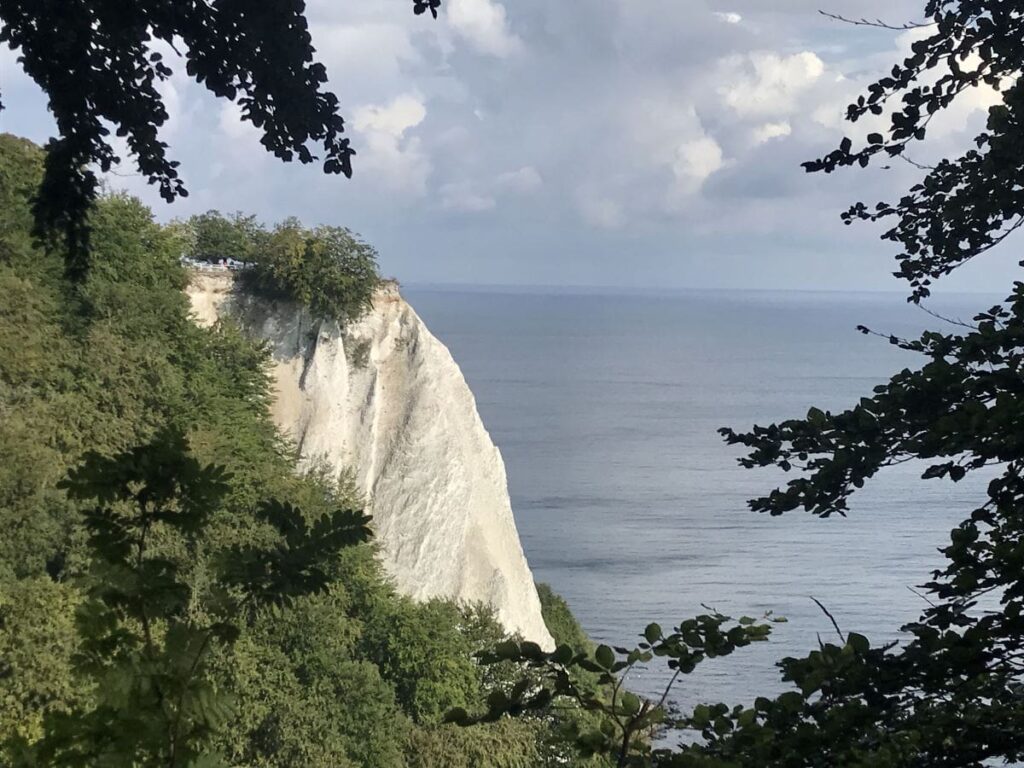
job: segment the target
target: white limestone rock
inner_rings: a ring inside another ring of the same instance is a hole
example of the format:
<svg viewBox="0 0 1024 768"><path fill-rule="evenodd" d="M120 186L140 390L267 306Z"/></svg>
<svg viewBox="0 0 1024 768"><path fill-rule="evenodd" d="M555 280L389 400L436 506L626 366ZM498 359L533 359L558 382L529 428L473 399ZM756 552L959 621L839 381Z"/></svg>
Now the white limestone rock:
<svg viewBox="0 0 1024 768"><path fill-rule="evenodd" d="M370 312L342 332L336 323L313 321L308 313L291 304L259 300L235 290L231 273L195 273L188 293L197 322L205 325L230 315L252 334L269 341L273 353L275 396L272 412L277 426L299 446L303 462L327 461L334 469L353 471L359 489L367 495L384 566L400 591L418 599L441 597L491 604L504 626L549 650L555 645L542 619L539 600L513 519L503 461L480 420L472 393L447 348L435 338L393 285L379 289Z"/></svg>

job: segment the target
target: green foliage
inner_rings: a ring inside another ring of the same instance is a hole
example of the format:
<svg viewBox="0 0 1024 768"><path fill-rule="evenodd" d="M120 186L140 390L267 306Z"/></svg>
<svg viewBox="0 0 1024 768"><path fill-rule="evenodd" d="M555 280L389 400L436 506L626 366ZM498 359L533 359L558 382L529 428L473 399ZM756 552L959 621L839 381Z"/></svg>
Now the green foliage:
<svg viewBox="0 0 1024 768"><path fill-rule="evenodd" d="M499 722L489 723L470 730L451 725L444 725L428 729L418 727L413 729L408 741L406 764L409 768L530 768L546 765L542 744L543 731L547 726L539 721L505 719Z"/></svg>
<svg viewBox="0 0 1024 768"><path fill-rule="evenodd" d="M173 225L171 237L184 248L186 254L198 260L213 261L229 258L250 265L239 274L248 291L275 300L290 300L308 308L317 319L331 319L342 324L360 317L371 305L374 292L381 281L378 273L376 251L347 228L325 226L307 229L297 219L288 219L268 231L251 216L236 213L229 218L213 210Z"/></svg>
<svg viewBox="0 0 1024 768"><path fill-rule="evenodd" d="M208 261L215 261L227 258L242 262L252 261L258 252L266 234L263 228L257 221L255 217L237 212L229 218L221 215L218 211L212 210L202 214L190 217L187 224L189 230L188 243L191 247L188 254L197 259Z"/></svg>
<svg viewBox="0 0 1024 768"><path fill-rule="evenodd" d="M689 674L706 659L726 656L752 643L767 640L772 626L744 617L734 623L730 617L715 612L684 621L667 635L658 624L648 625L643 641L633 648L601 646L583 651L564 644L547 654L532 642L505 641L478 655L482 664L487 665L511 662L522 665L527 671L510 691L496 690L487 698L487 712L473 717L465 709L454 709L446 714L446 721L465 726L499 721L506 715L515 717L533 711L546 711L558 698L573 701L584 710L602 714L596 728L578 732L575 745L584 756L612 755L617 766L640 766L648 764L651 756L649 742L641 738L669 719L665 701L678 676ZM662 697L656 701L643 699L624 687L625 678L635 666L649 664L655 657L664 659L674 673ZM596 685L575 673L582 670L596 676Z"/></svg>
<svg viewBox="0 0 1024 768"><path fill-rule="evenodd" d="M462 611L453 604L436 600L418 604L406 599L389 602L375 610L368 619L361 644L361 652L379 667L384 678L394 684L399 703L418 723L438 723L446 711L453 707L469 705L480 692L478 672L471 655L476 649L460 628L463 618Z"/></svg>
<svg viewBox="0 0 1024 768"><path fill-rule="evenodd" d="M159 134L168 117L158 85L174 73L161 52L153 50L158 40L185 59L185 72L216 96L239 103L242 118L262 132L261 144L281 160L310 163L318 159L309 146L320 146L324 173L352 175L352 155L336 95L322 89L328 78L324 66L315 60L303 5L281 0L265 0L255 14L243 5L138 0L112 13L103 1L87 0L70 5L50 0L7 0L0 4L0 41L19 53L20 66L45 92L60 135L49 143L40 193L34 204L39 234L64 234L70 275L81 279L88 268L89 214L98 194L98 181L93 168L106 172L121 161L108 140L111 124L133 152L138 169L168 202L188 194ZM413 0L417 15L428 9L435 15L440 0Z"/></svg>
<svg viewBox="0 0 1024 768"><path fill-rule="evenodd" d="M0 709L0 734L11 735L34 741L42 735L43 713L54 708L65 710L78 705L90 695L73 676L72 657L79 642L74 617L81 600L81 593L66 584L56 583L44 576L25 579L0 580L0 678L6 681L3 690L3 705Z"/></svg>
<svg viewBox="0 0 1024 768"><path fill-rule="evenodd" d="M402 748L411 723L395 702L395 689L382 679L376 665L359 658L354 649L362 632L359 620L351 616L352 605L344 587L336 581L326 594L297 599L291 609L284 611L260 611L236 644L216 661L236 699L236 716L218 740L233 762L249 766L282 766L299 765L321 768L348 765L369 768L390 768L403 765Z"/></svg>
<svg viewBox="0 0 1024 768"><path fill-rule="evenodd" d="M257 516L273 525L276 535L262 547L233 548L206 553L213 570L207 582L191 583L186 579L195 559L201 554L209 522L227 494L230 477L222 467L199 464L182 435L163 431L149 444L109 458L92 453L61 484L70 498L96 504L82 513L92 559L87 601L77 610L81 649L74 659L77 672L94 683L95 704L47 714L42 738L32 744L25 738L11 747L19 762L26 765L159 764L173 768L202 762L207 765L224 764L211 745L213 735L224 729L234 709L231 697L219 690L209 664L213 647L233 644L242 632L246 614L261 607L291 605L296 598L326 591L329 580L322 566L342 549L368 539L364 518L342 510L307 527L299 510L276 502L265 503ZM274 566L270 579L263 564Z"/></svg>
<svg viewBox="0 0 1024 768"><path fill-rule="evenodd" d="M878 333L891 343L926 358L920 370L903 370L850 408L836 413L811 407L806 417L744 431L720 430L729 443L748 448L743 467L774 467L800 476L749 504L753 510L778 515L800 509L822 517L847 514L849 497L886 466L915 459L926 464L921 479L957 481L986 467L992 476L983 499L951 533L944 564L924 587L929 604L918 620L904 627L906 642L877 647L861 634L838 631L839 643L824 642L803 658L784 658L779 665L791 689L774 698L759 697L750 705L703 704L672 723L692 736L677 748L620 755L620 763L670 768L821 767L899 768L915 766L983 766L1024 760L1023 659L1024 655L1024 442L1020 439L1024 413L1020 373L1024 366L1024 282L1017 281L1007 301L982 312L950 334L928 331L915 340ZM898 277L909 281L913 303L928 298L932 282L1000 243L1024 221L1024 197L1021 193L1024 97L1024 11L1017 5L984 0L929 0L925 11L932 21L907 58L848 108L849 120L891 109L889 130L868 135L865 148L855 151L848 137L827 157L805 164L809 171L827 171L901 155L915 142L926 138L929 120L979 83L1004 86L1001 103L990 109L987 129L961 157L939 161L897 204L853 205L843 219L898 220L883 238L900 245ZM585 660L611 672L621 663L610 649L598 648L592 660L560 649L550 656L538 655L533 648L498 646L494 654L548 667ZM489 717L529 705L545 692L525 688L520 699L493 702ZM645 712L643 702L622 698L620 715L628 723ZM755 621L743 620L723 638L746 638ZM654 650L663 636L660 626L649 625L644 637ZM681 673L691 668L697 656L669 656ZM683 624L677 630L687 645L700 626ZM601 733L583 747L602 747ZM557 678L555 690L573 691Z"/></svg>
<svg viewBox="0 0 1024 768"><path fill-rule="evenodd" d="M347 229L328 226L306 229L293 218L276 226L263 241L253 258L254 266L241 274L251 291L273 298L286 298L307 307L316 318L335 320L341 324L356 319L366 312L371 305L374 292L380 283L375 250Z"/></svg>
<svg viewBox="0 0 1024 768"><path fill-rule="evenodd" d="M28 197L42 170L42 153L27 142L0 135L0 291L0 442L0 725L0 764L154 764L174 733L179 764L191 752L199 763L280 768L295 766L565 765L566 747L541 720L482 728L476 735L438 724L442 711L482 700L494 689L514 685L514 665L480 667L471 654L507 638L489 610L440 602L420 605L396 595L367 544L340 547L364 536L363 502L350 480L318 467L296 474L294 448L279 438L269 417L268 352L229 322L201 330L189 320L179 256L192 235L181 222L162 228L139 202L123 195L101 198L90 214L94 261L86 280L75 283L64 276L62 251L43 252L32 242ZM84 466L64 488L59 484L77 464Z"/></svg>
<svg viewBox="0 0 1024 768"><path fill-rule="evenodd" d="M557 645L567 645L580 650L592 650L594 645L569 608L568 603L547 584L539 582L536 586L541 605L543 619L545 624Z"/></svg>

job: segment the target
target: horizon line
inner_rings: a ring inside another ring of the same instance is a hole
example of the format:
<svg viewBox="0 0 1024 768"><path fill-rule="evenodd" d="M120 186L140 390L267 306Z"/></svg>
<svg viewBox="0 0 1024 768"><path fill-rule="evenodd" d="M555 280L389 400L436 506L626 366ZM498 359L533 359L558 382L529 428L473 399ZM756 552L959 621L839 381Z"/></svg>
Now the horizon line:
<svg viewBox="0 0 1024 768"><path fill-rule="evenodd" d="M795 288L781 287L767 288L745 287L683 286L668 287L664 286L625 286L602 284L495 283L405 281L390 275L387 280L395 279L402 288L448 292L468 291L473 292L514 292L537 291L555 292L564 291L581 292L669 294L694 292L707 293L739 292L746 293L807 293L830 294L889 294L909 295L909 290L905 291L897 288L857 288L851 289L829 288ZM988 295L1001 295L998 290L959 289L948 291L934 291L933 298L955 295L983 296Z"/></svg>

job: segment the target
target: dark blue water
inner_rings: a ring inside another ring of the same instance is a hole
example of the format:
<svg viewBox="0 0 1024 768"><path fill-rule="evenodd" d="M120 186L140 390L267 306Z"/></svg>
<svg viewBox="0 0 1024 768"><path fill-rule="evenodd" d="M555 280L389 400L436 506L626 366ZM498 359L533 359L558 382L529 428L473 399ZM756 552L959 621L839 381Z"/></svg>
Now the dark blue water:
<svg viewBox="0 0 1024 768"><path fill-rule="evenodd" d="M591 637L600 642L629 645L650 620L670 625L701 611L702 602L734 616L772 611L787 617L770 642L708 664L675 690L673 699L684 706L703 700L738 702L782 689L773 661L813 649L819 637L834 638L834 628L809 598L812 594L828 607L844 631L858 631L879 642L897 639L899 625L913 619L925 603L908 588L923 582L942 559L935 553L982 492L982 478L959 483L919 479L920 466L904 465L888 469L854 499L850 517L821 520L798 512L776 519L749 512L744 502L786 479L782 473L738 468L735 449L724 445L714 430L723 425L741 427L804 415L810 405L835 409L854 402L898 369L918 366L921 358L854 331L857 323L903 335L943 324L907 305L900 294L710 293L630 296L468 292L406 289L405 294L435 334L448 345L475 393L482 418L505 459L517 523L533 573L565 597ZM933 308L966 318L993 303L993 297L961 296L936 302ZM632 687L652 696L668 678L662 668L637 672Z"/></svg>

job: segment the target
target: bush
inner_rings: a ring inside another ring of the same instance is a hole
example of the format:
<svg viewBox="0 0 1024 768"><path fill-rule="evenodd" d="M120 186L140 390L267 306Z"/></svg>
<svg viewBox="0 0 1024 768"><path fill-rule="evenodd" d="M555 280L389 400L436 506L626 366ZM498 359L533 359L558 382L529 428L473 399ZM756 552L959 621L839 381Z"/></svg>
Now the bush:
<svg viewBox="0 0 1024 768"><path fill-rule="evenodd" d="M265 296L292 300L306 307L319 319L333 320L341 324L357 319L371 307L374 292L380 283L375 250L345 228L328 226L306 229L293 218L278 225L266 239L264 247L255 255L253 267L242 274L252 291Z"/></svg>
<svg viewBox="0 0 1024 768"><path fill-rule="evenodd" d="M206 261L216 261L227 258L242 262L251 262L257 255L267 235L264 229L252 215L247 216L238 211L230 217L225 217L217 210L211 210L203 214L193 216L188 220L193 258Z"/></svg>

